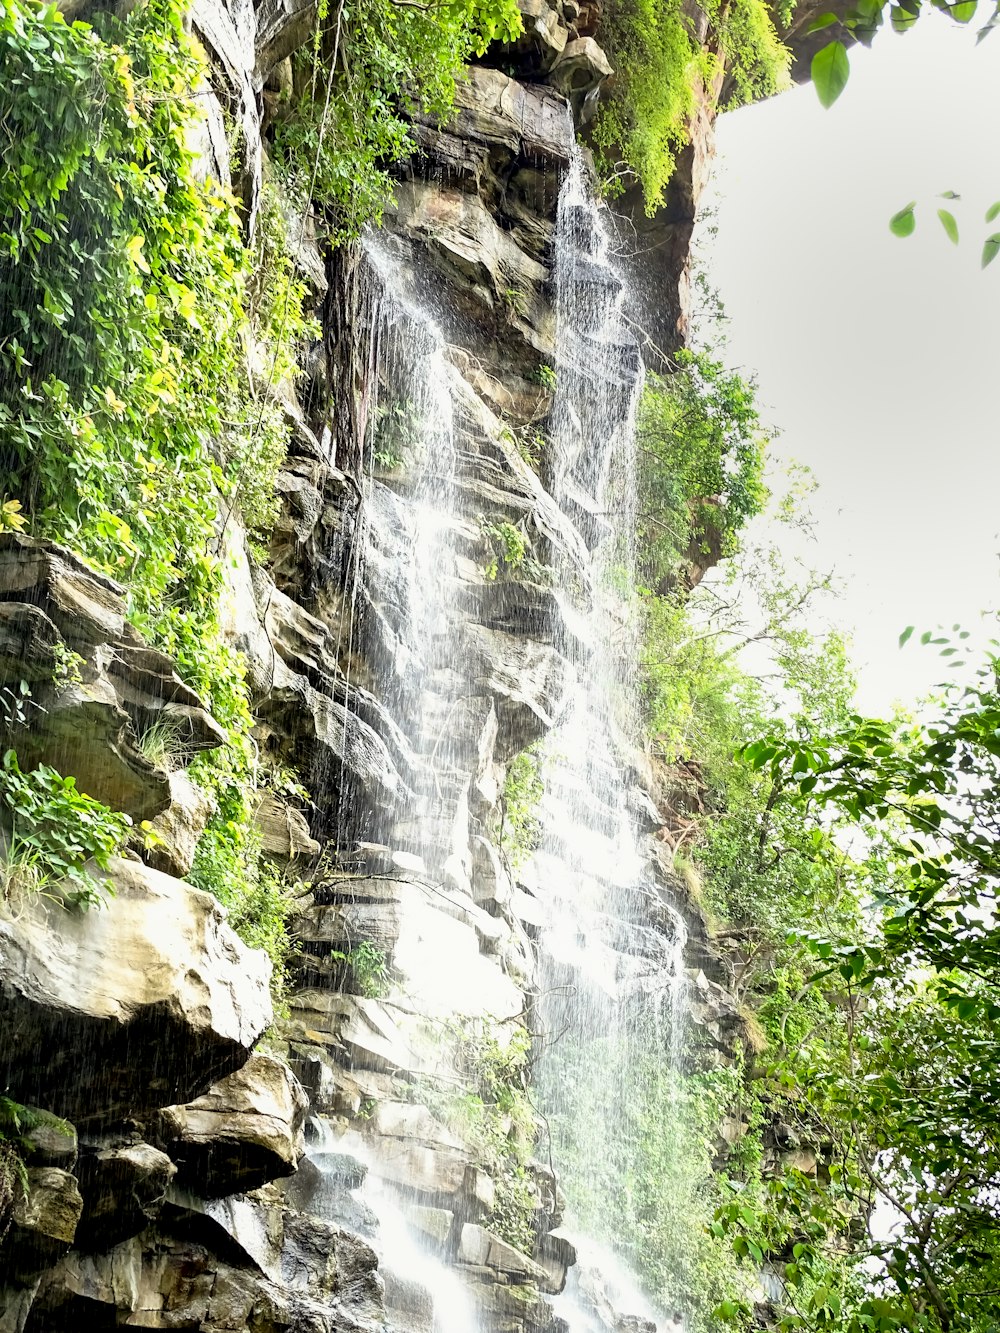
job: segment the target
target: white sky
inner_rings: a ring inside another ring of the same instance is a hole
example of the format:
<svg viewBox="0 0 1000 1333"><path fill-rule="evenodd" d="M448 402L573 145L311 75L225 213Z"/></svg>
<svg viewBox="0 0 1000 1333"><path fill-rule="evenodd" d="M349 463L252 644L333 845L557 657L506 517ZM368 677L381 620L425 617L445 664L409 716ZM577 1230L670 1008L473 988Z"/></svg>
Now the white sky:
<svg viewBox="0 0 1000 1333"><path fill-rule="evenodd" d="M927 11L906 37L883 31L871 51L853 50L849 86L831 111L823 111L810 85L720 118L715 179L709 202L717 208L718 234L707 250L708 270L729 314L727 362L757 376L767 417L783 432L772 452L807 463L819 479L817 540L805 554L817 568L835 567L846 583L840 622L853 633L862 709L884 710L897 698L909 703L944 675L939 657L913 643L900 652L897 636L908 623L922 629L960 621L972 628L981 610L1000 608L1000 448L1000 258L984 273L980 268L982 241L1000 225L983 223L984 212L1000 195L1000 29L976 48L974 32ZM912 199L918 200L916 233L904 241L890 235L887 219ZM959 220L961 245L952 246L935 215L938 206L950 208ZM963 195L957 204L935 197L948 188Z"/></svg>

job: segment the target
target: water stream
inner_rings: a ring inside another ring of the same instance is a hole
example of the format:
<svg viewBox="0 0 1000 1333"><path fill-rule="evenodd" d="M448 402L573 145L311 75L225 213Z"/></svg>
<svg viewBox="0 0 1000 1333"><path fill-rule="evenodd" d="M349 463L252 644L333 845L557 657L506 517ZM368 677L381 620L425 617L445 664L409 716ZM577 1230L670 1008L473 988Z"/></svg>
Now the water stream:
<svg viewBox="0 0 1000 1333"><path fill-rule="evenodd" d="M540 909L537 1095L550 1135L548 1147L568 1201L566 1227L581 1259L556 1307L572 1333L674 1328L674 1313L655 1310L630 1266L625 1241L641 1225L632 1184L646 1167L641 1136L623 1133L623 1104L645 1101L658 1117L670 1117L683 1016L683 923L655 886L643 850L640 731L638 717L638 617L634 597L635 414L644 370L622 312L626 294L613 262L609 230L578 158L570 167L560 195L556 233L557 379L545 481L591 553L586 588L575 587L577 620L583 611L588 629L563 636L577 678L568 709L543 746L539 845L521 877ZM407 723L412 793L386 835L415 879L463 899L468 893L468 757L461 716L468 684L455 664L457 563L469 529L456 514L455 374L432 316L409 296L395 257L375 240L368 242L372 353L364 543L369 552L370 608L394 609L378 624L383 672L377 691ZM379 1163L371 1157L365 1197L379 1218L379 1243L394 1279L430 1290L427 1333L476 1333L476 1318L459 1276L423 1245L407 1222L401 1198L379 1184ZM451 948L438 913L423 934L401 939L395 962L423 1011L502 1015L507 995L488 993L491 974L478 955L463 967L459 936ZM354 1155L373 1153L358 1140Z"/></svg>
<svg viewBox="0 0 1000 1333"><path fill-rule="evenodd" d="M553 1160L568 1202L567 1226L577 1245L579 1264L557 1306L573 1333L616 1328L622 1315L638 1320L635 1328L672 1327L674 1314L655 1310L614 1244L621 1246L634 1205L630 1182L652 1165L644 1160L642 1139L625 1132L624 1106L656 1089L659 1114L670 1115L683 1015L683 921L657 891L647 870L639 829L643 802L638 786L638 630L634 586L635 413L642 382L642 363L622 317L624 290L614 268L606 221L587 189L582 163L576 161L560 196L557 232L557 395L553 419L556 498L592 547L591 651L576 649L579 684L568 716L547 740L543 761L542 837L528 874L545 910L540 952L544 1052L537 1068L540 1102L549 1124Z"/></svg>

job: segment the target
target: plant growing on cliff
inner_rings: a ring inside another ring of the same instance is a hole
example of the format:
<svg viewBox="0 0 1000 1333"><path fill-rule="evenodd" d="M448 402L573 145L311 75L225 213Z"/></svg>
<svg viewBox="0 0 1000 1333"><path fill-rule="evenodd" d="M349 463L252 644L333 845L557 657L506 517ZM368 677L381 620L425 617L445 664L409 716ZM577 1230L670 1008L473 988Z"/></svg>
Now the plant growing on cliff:
<svg viewBox="0 0 1000 1333"><path fill-rule="evenodd" d="M511 866L516 870L530 855L537 846L541 830L537 811L544 789L540 768L539 746L535 744L520 752L508 765L500 804L501 820L498 842L500 849L508 856Z"/></svg>
<svg viewBox="0 0 1000 1333"><path fill-rule="evenodd" d="M695 37L690 13L679 0L627 0L604 11L599 34L617 76L599 108L592 135L597 152L597 164L608 194L619 195L633 179L640 183L647 213L651 215L661 205L680 150L689 142L691 118L699 96L711 97L713 83L725 67L735 103L771 94L786 83L789 57L777 38L770 12L762 0L735 0L731 3L708 5L707 11L714 35L702 46Z"/></svg>
<svg viewBox="0 0 1000 1333"><path fill-rule="evenodd" d="M496 580L501 570L508 574L523 565L528 549L527 539L521 529L508 520L502 519L490 520L480 516L480 530L491 552L490 558L484 566L485 577L491 581Z"/></svg>
<svg viewBox="0 0 1000 1333"><path fill-rule="evenodd" d="M456 81L464 64L494 40L512 41L521 30L520 14L513 0L457 0L447 5L398 4L391 0L376 0L357 11L336 0L326 0L319 6L312 50L299 55L306 89L276 126L275 147L304 194L321 205L334 242L355 238L366 223L378 221L391 189L391 167L415 152L414 120L445 121L455 101Z"/></svg>
<svg viewBox="0 0 1000 1333"><path fill-rule="evenodd" d="M704 566L734 554L739 533L764 506L768 493L762 478L767 437L756 400L756 386L706 353L683 350L674 356L670 374L650 376L644 388L638 416L639 480L638 559L640 580L651 589L665 592L686 575L685 564L698 575Z"/></svg>
<svg viewBox="0 0 1000 1333"><path fill-rule="evenodd" d="M102 906L112 891L109 883L96 877L87 866L91 862L100 870L107 870L111 858L122 848L132 821L77 790L75 780L43 765L25 774L20 770L14 750L6 751L0 769L0 796L9 833L4 872L4 898L9 898L12 890L43 892L62 897L76 907Z"/></svg>
<svg viewBox="0 0 1000 1333"><path fill-rule="evenodd" d="M121 15L98 10L92 25L67 23L55 7L2 0L0 4L0 117L10 149L0 181L0 427L5 468L39 536L57 539L123 584L129 617L153 643L173 657L180 675L201 694L229 735L227 748L197 761L191 772L214 796L222 812L207 834L203 861L227 866L215 879L225 893L262 910L256 923L233 913L248 936L264 933L276 958L280 955L277 895L262 891L271 874L247 839L254 787L251 721L241 659L223 640L219 619L224 528L237 508L251 527L267 524L273 512L273 479L288 429L271 398L275 380L295 374L295 341L309 329L301 309L302 287L292 272L282 218L272 193L265 191L254 257L245 250L235 198L198 172L191 147L205 67L197 46L186 33L182 0L152 0ZM269 275L264 288L247 281L255 258Z"/></svg>

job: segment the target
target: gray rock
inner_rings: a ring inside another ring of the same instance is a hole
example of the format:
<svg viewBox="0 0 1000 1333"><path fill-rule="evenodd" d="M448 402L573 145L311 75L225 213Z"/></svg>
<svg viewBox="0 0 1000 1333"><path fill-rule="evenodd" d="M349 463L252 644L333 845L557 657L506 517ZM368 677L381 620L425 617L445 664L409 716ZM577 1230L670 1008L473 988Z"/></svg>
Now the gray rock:
<svg viewBox="0 0 1000 1333"><path fill-rule="evenodd" d="M169 657L148 646L127 622L120 587L56 544L9 532L0 534L0 668L8 680L25 679L32 688L31 726L8 730L3 743L15 745L22 771L44 763L75 779L80 790L137 820L152 818L167 808L171 799L168 775L143 756L138 738L152 727L163 727L185 754L218 746L226 737L194 692L180 680ZM78 655L72 670L63 666L59 650Z"/></svg>
<svg viewBox="0 0 1000 1333"><path fill-rule="evenodd" d="M153 830L164 841L145 852L145 860L152 868L183 879L191 870L198 842L215 808L212 798L182 771L174 771L168 775L170 805L152 821Z"/></svg>
<svg viewBox="0 0 1000 1333"><path fill-rule="evenodd" d="M77 1248L89 1251L109 1249L139 1232L159 1215L168 1187L176 1172L176 1167L164 1153L144 1142L120 1144L98 1142L84 1146L77 1169L84 1205L76 1241Z"/></svg>
<svg viewBox="0 0 1000 1333"><path fill-rule="evenodd" d="M485 1228L475 1223L466 1223L462 1228L457 1260L461 1263L490 1269L510 1280L518 1282L546 1282L546 1272L530 1258Z"/></svg>
<svg viewBox="0 0 1000 1333"><path fill-rule="evenodd" d="M557 56L548 73L548 82L576 104L582 105L583 98L595 91L613 72L604 52L592 37L582 37L568 42Z"/></svg>
<svg viewBox="0 0 1000 1333"><path fill-rule="evenodd" d="M544 1277L537 1279L540 1290L548 1294L559 1294L564 1290L568 1271L577 1261L576 1249L568 1239L553 1232L541 1234L536 1244L533 1257L538 1265L544 1272Z"/></svg>
<svg viewBox="0 0 1000 1333"><path fill-rule="evenodd" d="M267 855L282 861L307 861L319 856L321 845L311 837L307 822L301 812L270 792L265 792L260 799L254 814L254 821L261 835L261 848Z"/></svg>
<svg viewBox="0 0 1000 1333"><path fill-rule="evenodd" d="M26 1188L15 1197L12 1218L13 1223L0 1259L0 1276L23 1282L46 1268L68 1250L73 1243L83 1204L75 1177L68 1172L55 1167L28 1167L26 1174Z"/></svg>
<svg viewBox="0 0 1000 1333"><path fill-rule="evenodd" d="M0 913L0 1080L15 1100L44 1106L79 1123L83 1119L112 1121L202 1094L214 1081L242 1065L272 1017L268 985L270 963L263 951L249 950L225 923L224 909L209 895L133 861L114 860L108 874L117 895L107 909L72 914L42 898L26 903L14 918Z"/></svg>
<svg viewBox="0 0 1000 1333"><path fill-rule="evenodd" d="M216 1197L257 1188L268 1180L292 1174L304 1152L303 1128L308 1102L304 1092L287 1066L271 1056L255 1053L242 1068L226 1077L195 1101L162 1109L158 1121L159 1134L177 1166L179 1183L198 1190L204 1197Z"/></svg>

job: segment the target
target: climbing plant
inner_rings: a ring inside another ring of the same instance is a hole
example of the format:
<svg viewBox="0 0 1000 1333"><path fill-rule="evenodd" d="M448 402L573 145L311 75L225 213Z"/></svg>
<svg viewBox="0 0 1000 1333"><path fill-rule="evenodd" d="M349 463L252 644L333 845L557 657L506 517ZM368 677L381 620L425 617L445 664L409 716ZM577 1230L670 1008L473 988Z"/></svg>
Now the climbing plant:
<svg viewBox="0 0 1000 1333"><path fill-rule="evenodd" d="M55 6L0 0L0 121L5 127L5 169L0 178L0 434L6 491L5 524L60 541L121 583L130 621L175 660L180 675L204 697L229 736L223 751L197 760L190 770L219 804L196 869L200 882L230 899L240 878L240 901L260 903L260 885L269 879L250 834L255 779L250 717L241 659L223 640L218 616L223 582L221 528L237 510L253 528L271 520L274 474L284 451L284 426L266 382L295 372L295 345L304 328L301 287L290 273L277 206L266 196L254 254L273 278L268 295L247 282L252 262L229 187L201 177L191 147L205 62L187 32L181 0L149 0L122 16L100 10L91 24L67 22ZM281 955L278 899L271 897L269 926L261 913L233 917L247 937ZM268 368L255 384L249 363Z"/></svg>
<svg viewBox="0 0 1000 1333"><path fill-rule="evenodd" d="M299 85L305 88L280 114L275 133L275 148L293 176L299 190L322 206L333 241L354 238L366 222L378 222L390 192L392 166L410 156L415 149L414 120L443 121L451 109L463 65L494 40L512 41L522 28L515 0L454 0L430 6L375 0L358 9L333 0L320 3L313 43L299 54Z"/></svg>
<svg viewBox="0 0 1000 1333"><path fill-rule="evenodd" d="M617 76L599 107L592 134L607 193L617 196L633 181L640 183L646 209L650 216L661 204L679 152L690 140L690 120L700 96L711 97L715 81L726 71L731 89L729 105L773 94L787 82L789 55L777 36L769 8L760 0L742 0L706 6L718 53L696 38L691 14L679 0L626 0L607 8L602 17L599 35Z"/></svg>

